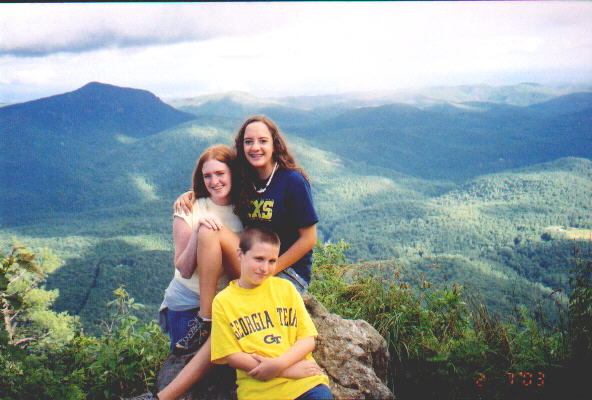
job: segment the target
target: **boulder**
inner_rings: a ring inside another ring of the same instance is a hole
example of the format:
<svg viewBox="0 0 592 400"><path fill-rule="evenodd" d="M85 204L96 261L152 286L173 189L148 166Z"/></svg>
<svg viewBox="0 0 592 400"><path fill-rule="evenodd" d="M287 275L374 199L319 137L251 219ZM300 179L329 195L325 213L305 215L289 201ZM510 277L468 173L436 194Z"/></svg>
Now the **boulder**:
<svg viewBox="0 0 592 400"><path fill-rule="evenodd" d="M363 320L349 320L328 312L324 306L309 294L305 294L303 298L319 334L313 356L329 377L332 392L336 399L395 399L393 394L386 385L389 355L386 340L369 324Z"/></svg>
<svg viewBox="0 0 592 400"><path fill-rule="evenodd" d="M348 320L331 313L311 295L305 293L303 297L306 306L317 328L319 335L313 357L329 377L331 390L336 399L395 399L393 394L386 385L387 366L389 357L386 341L373 327L363 320ZM227 366L214 366L207 375L180 399L187 400L236 399L235 372ZM158 376L158 389L162 389L172 380L188 361L191 356L180 356L170 355L163 364Z"/></svg>

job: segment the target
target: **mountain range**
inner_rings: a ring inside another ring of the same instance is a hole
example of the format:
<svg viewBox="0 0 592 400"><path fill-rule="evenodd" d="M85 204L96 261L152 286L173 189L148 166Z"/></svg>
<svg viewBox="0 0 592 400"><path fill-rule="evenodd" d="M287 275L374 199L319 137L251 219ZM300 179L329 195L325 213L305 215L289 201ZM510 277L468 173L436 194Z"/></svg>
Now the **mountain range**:
<svg viewBox="0 0 592 400"><path fill-rule="evenodd" d="M567 273L572 243L548 226L568 226L585 232L592 228L589 197L592 192L592 92L573 92L531 84L500 88L466 87L433 90L429 102L366 104L354 99L261 99L242 93L202 96L165 103L147 91L92 82L73 92L0 108L1 241L51 247L62 257L65 265L48 279L48 286L61 289L57 308L79 314L89 327L100 323L102 305L119 283L125 283L136 298L148 306L145 317L152 318L171 275L170 209L174 198L189 187L194 162L204 148L217 142L231 145L235 130L246 116L262 112L279 123L299 161L311 177L316 205L321 217L319 232L323 242L345 240L352 245L347 255L355 262L387 261L405 267L410 276L422 274L437 282L458 281L479 292L500 311L508 311L513 298L531 306L558 287L567 290ZM372 102L387 96L374 95Z"/></svg>
<svg viewBox="0 0 592 400"><path fill-rule="evenodd" d="M217 115L231 117L260 113L270 116L289 132L313 140L320 147L327 148L343 157L391 169L411 175L429 179L450 179L458 182L481 174L526 166L567 156L592 157L592 144L589 124L592 113L592 92L571 94L523 107L504 103L472 102L457 103L443 102L423 108L403 103L389 104L372 107L354 107L346 110L335 105L311 110L288 108L283 105L250 102L246 104L233 97L220 98L209 101L178 101L180 109L198 115Z"/></svg>
<svg viewBox="0 0 592 400"><path fill-rule="evenodd" d="M2 143L0 150L1 189L3 194L0 205L3 211L2 219L22 218L22 208L32 209L31 215L76 210L91 206L104 205L103 199L92 200L96 193L108 191L101 183L110 181L110 176L102 174L105 165L113 161L109 154L131 142L153 135L165 129L193 119L192 115L176 110L147 91L119 87L92 82L73 92L0 108L0 128ZM92 192L87 198L83 195L88 191Z"/></svg>

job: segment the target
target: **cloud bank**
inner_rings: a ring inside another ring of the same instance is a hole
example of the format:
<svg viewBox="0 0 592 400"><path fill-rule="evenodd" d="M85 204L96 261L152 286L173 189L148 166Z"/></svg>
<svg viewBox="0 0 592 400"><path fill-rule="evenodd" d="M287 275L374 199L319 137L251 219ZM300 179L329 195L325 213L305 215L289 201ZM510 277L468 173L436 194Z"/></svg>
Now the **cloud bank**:
<svg viewBox="0 0 592 400"><path fill-rule="evenodd" d="M283 13L278 5L267 5L263 8L254 4L242 3L163 4L135 3L125 4L14 4L0 5L0 55L9 55L19 57L40 57L62 52L79 53L109 48L122 48L206 40L218 37L233 36L246 33L259 33L298 20L298 10L294 13Z"/></svg>
<svg viewBox="0 0 592 400"><path fill-rule="evenodd" d="M360 91L389 90L422 86L471 84L508 84L530 81L549 84L592 81L592 2L411 2L275 3L250 3L0 4L0 103L20 101L73 90L91 81L145 89L165 98L194 96L209 93L239 90L262 96L307 95Z"/></svg>

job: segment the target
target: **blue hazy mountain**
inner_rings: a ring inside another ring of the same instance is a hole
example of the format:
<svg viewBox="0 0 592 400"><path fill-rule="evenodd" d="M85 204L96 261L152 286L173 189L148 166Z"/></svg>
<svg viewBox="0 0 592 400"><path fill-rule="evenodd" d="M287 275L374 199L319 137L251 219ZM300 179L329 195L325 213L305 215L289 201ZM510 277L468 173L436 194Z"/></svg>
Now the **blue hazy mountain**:
<svg viewBox="0 0 592 400"><path fill-rule="evenodd" d="M550 102L527 107L520 107L503 104L472 102L457 104L440 104L423 109L403 104L395 104L353 109L327 120L313 123L303 128L294 129L298 134L315 140L321 146L328 148L342 156L427 179L450 179L458 182L478 175L550 161L558 158L571 156L588 158L592 157L592 137L590 120L592 116L592 93L584 93L557 98ZM554 112L547 111L556 105L560 108Z"/></svg>
<svg viewBox="0 0 592 400"><path fill-rule="evenodd" d="M121 87L95 82L91 82L75 91L23 103L3 107L0 112L0 121L3 127L3 137L6 129L16 133L24 139L29 131L37 130L53 136L65 136L93 140L98 134L105 135L116 133L133 137L141 137L153 134L176 124L192 119L191 115L179 111L164 102L148 91Z"/></svg>
<svg viewBox="0 0 592 400"><path fill-rule="evenodd" d="M0 108L2 217L1 241L17 236L29 245L54 247L66 264L49 279L48 287L60 289L59 309L79 313L88 324L98 323L102 306L119 282L125 282L132 295L149 307L146 315L156 310L171 272L170 212L173 199L190 185L190 178L197 156L208 146L220 142L231 145L236 128L247 115L264 112L279 123L298 159L312 178L315 201L320 214L319 233L322 240L345 240L353 244L349 254L355 261L394 260L437 281L452 279L475 286L501 311L508 297L515 295L529 304L549 293L547 288L565 287L571 242L562 240L560 231L548 231L548 227L567 226L585 230L592 227L589 198L592 186L590 93L574 93L523 106L487 101L441 101L422 105L394 103L360 107L327 100L321 107L304 108L242 94L204 96L173 103L187 112L176 110L146 91L93 83L73 92Z"/></svg>
<svg viewBox="0 0 592 400"><path fill-rule="evenodd" d="M345 95L341 100L334 96L319 97L317 103L293 98L268 101L251 96L231 94L203 97L177 101L184 110L202 118L206 116L227 117L233 119L237 126L246 116L258 113L265 114L277 121L284 131L315 141L318 146L332 151L345 158L386 168L427 179L449 179L459 182L478 175L550 161L563 157L592 157L590 122L592 112L592 92L572 93L549 99L554 91L546 87L532 83L496 88L477 86L464 86L457 88L438 88L431 90L440 96L437 102L434 97L423 105L398 103L364 106L360 95L351 101ZM445 102L445 98L496 99L500 102L485 101ZM321 104L316 108L304 107L311 104ZM525 106L511 104L524 102ZM298 104L298 108L286 104ZM372 101L379 101L377 95Z"/></svg>
<svg viewBox="0 0 592 400"><path fill-rule="evenodd" d="M38 212L46 212L51 210L72 211L91 204L96 206L97 194L106 192L100 185L109 181L109 175L103 174L106 165L112 161L108 156L110 152L127 142L151 135L194 118L191 114L184 113L164 103L153 94L143 90L124 88L93 82L75 91L28 102L0 107L0 136L2 143L0 150L1 190L3 194L0 204L3 219L17 218L15 212L25 207Z"/></svg>
<svg viewBox="0 0 592 400"><path fill-rule="evenodd" d="M530 82L516 84L500 86L484 85L469 85L445 86L364 92L341 93L332 95L298 96L286 97L275 99L281 103L293 107L310 109L338 105L350 108L374 106L396 103L402 103L422 107L445 103L486 102L519 106L525 106L550 100L562 96L578 92L592 92L592 85L586 84L577 84L557 86L548 86Z"/></svg>

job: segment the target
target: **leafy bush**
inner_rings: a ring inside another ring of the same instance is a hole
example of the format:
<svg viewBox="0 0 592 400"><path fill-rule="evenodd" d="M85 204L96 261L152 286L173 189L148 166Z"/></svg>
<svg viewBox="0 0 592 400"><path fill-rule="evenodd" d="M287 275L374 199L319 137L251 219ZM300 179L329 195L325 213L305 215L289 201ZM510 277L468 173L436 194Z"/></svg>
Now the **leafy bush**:
<svg viewBox="0 0 592 400"><path fill-rule="evenodd" d="M168 354L168 341L162 334L156 323L140 324L138 318L130 313L139 309L143 306L135 302L121 286L114 291L116 299L108 304L116 309L110 323L105 325L105 332L99 339L82 337L73 343L74 355L74 360L86 377L85 388L88 399L103 399L136 392L144 392L153 388L160 364Z"/></svg>
<svg viewBox="0 0 592 400"><path fill-rule="evenodd" d="M569 306L569 311L570 333L572 340L572 348L574 357L578 359L583 365L588 364L592 361L592 253L589 247L586 255L579 247L574 250L574 256L575 265L571 272L572 273L570 281L573 287L573 292L570 297Z"/></svg>
<svg viewBox="0 0 592 400"><path fill-rule="evenodd" d="M524 393L507 384L509 378L531 379L528 374L565 370L581 364L581 360L590 360L592 347L590 340L592 263L590 257L576 254L576 265L572 273L573 292L569 305L570 329L546 327L530 317L525 307L518 307L513 322L502 321L474 297L469 297L460 285L434 285L421 277L409 278L404 268L392 261L349 265L344 254L349 244L341 241L333 244L319 245L315 248L311 292L331 311L348 318L360 318L369 322L386 338L391 356L388 378L392 390L401 398L486 398L490 399L525 398ZM28 313L21 312L17 323L0 331L0 392L3 400L24 399L109 399L153 389L159 366L168 353L168 342L154 321L143 325L135 314L143 308L122 288L114 290L115 299L109 303L112 313L97 337L84 335L79 329L73 337L58 341L38 341L42 346L16 340L18 332L36 333L51 338L52 331L34 330L34 322L23 317ZM5 290L18 274L9 268L24 267L25 274L35 274L30 269L34 254L24 251L2 259L3 301L17 310L45 311L53 295L33 291L41 281L32 275L29 282L34 284ZM527 398L541 398L544 388L532 386ZM54 314L57 326L71 320L68 315Z"/></svg>
<svg viewBox="0 0 592 400"><path fill-rule="evenodd" d="M62 262L48 249L41 249L37 254L22 246L14 246L7 257L0 253L0 300L3 319L3 331L6 335L10 344L18 346L27 346L35 349L40 352L58 349L73 338L77 323L77 318L70 316L65 313L57 313L49 309L59 294L57 290L49 291L39 287L45 280L47 274L56 269Z"/></svg>
<svg viewBox="0 0 592 400"><path fill-rule="evenodd" d="M141 324L133 312L143 308L121 287L114 291L116 299L108 304L114 308L111 319L104 323L102 335L98 337L88 337L74 330L76 319L64 313L56 313L47 309L57 296L57 291L46 291L37 287L42 281L49 266L58 264L49 251L43 251L44 259L51 263L35 263L36 254L21 247L14 247L8 257L1 255L0 281L2 293L3 328L0 332L0 392L3 400L30 399L63 399L70 400L93 399L108 399L134 392L142 392L152 388L155 383L159 365L168 353L168 342L155 322Z"/></svg>
<svg viewBox="0 0 592 400"><path fill-rule="evenodd" d="M566 357L565 332L548 332L528 316L525 308L520 309L518 320L514 323L504 322L490 313L482 303L465 295L463 287L458 285L433 285L423 279L415 280L403 279L403 269L393 262L353 265L347 265L343 253L347 248L346 242L334 244L316 246L313 268L314 280L309 289L329 310L347 318L361 318L372 324L387 341L391 355L389 383L394 392L402 398L457 398L464 396L484 396L488 398L506 398L516 395L505 384L509 373L525 371L545 371L558 366Z"/></svg>

